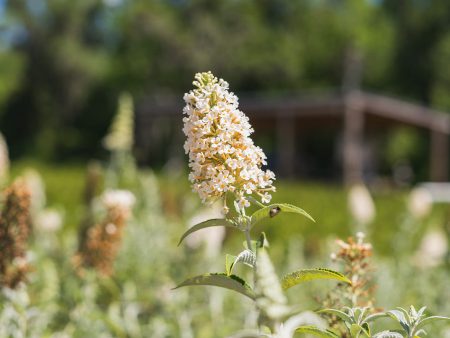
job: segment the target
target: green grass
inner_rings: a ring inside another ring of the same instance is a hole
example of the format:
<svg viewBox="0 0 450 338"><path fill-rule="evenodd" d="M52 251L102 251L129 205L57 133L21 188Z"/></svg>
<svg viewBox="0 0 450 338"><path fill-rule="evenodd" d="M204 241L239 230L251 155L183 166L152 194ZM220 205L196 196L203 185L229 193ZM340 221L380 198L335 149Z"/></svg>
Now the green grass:
<svg viewBox="0 0 450 338"><path fill-rule="evenodd" d="M328 184L293 181L278 181L277 186L277 191L274 195L274 202L282 202L294 204L303 208L315 218L316 224L303 217L295 215L281 215L275 219L264 222L255 228L255 232L265 231L273 242L285 242L290 238L302 237L305 241L306 249L313 254L320 250L325 238L347 237L355 232L348 209L346 191L341 186ZM12 164L12 177L18 176L27 168L33 168L39 171L46 185L47 201L49 206L65 208L66 227L72 229L78 225L82 214L82 198L85 182L85 165L80 164L62 165L49 164L41 162L23 161ZM367 231L378 254L389 254L393 245L391 237L396 231L406 210L406 200L408 196L408 191L393 190L386 192L374 192L374 198L376 209L376 218ZM194 202L199 200L190 190L187 175L181 174L174 178L159 174L164 211L172 217L186 219L183 208L183 202L188 195ZM423 224L435 223L440 224L445 220L445 207L435 207L430 217ZM416 238L421 239L419 234ZM422 228L421 233L426 229Z"/></svg>
<svg viewBox="0 0 450 338"><path fill-rule="evenodd" d="M261 231L265 231L277 249L281 249L279 243L287 243L289 238L303 238L305 245L306 251L317 255L324 247L325 239L333 240L337 237L345 238L354 234L357 230L354 225L347 204L347 192L341 185L331 184L281 180L276 182L277 190L272 201L294 204L306 210L317 222L313 223L302 216L294 215L281 215L276 218L263 222L254 229L255 235ZM373 222L366 231L375 248L377 254L390 255L395 242L392 238L397 232L407 212L407 202L409 195L409 191L392 189L372 192L376 210L376 216ZM199 200L190 190L186 174L176 178L161 176L162 190L168 209L172 214L176 205L182 205L182 200L188 196ZM430 215L422 222L416 234L412 237L415 241L412 246L417 246L422 234L430 224L442 226L446 218L446 210L444 206L436 206ZM182 218L182 214L177 216Z"/></svg>

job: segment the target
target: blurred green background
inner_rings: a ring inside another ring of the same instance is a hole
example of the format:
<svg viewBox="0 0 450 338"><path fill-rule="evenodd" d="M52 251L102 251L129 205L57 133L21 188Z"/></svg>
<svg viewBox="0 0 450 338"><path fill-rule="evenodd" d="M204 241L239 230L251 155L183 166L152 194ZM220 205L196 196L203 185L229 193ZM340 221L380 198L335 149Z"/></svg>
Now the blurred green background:
<svg viewBox="0 0 450 338"><path fill-rule="evenodd" d="M256 92L266 94L305 91L310 92L340 88L343 81L345 65L350 54L357 52L362 61L361 86L368 90L396 96L444 110L450 110L450 72L447 66L450 55L450 2L446 0L341 0L259 0L81 0L75 1L53 0L0 0L0 128L8 141L12 158L31 157L57 161L77 160L102 156L101 141L115 111L118 93L129 90L136 102L148 96L174 94L181 99L181 94L189 89L194 72L209 70L230 82L234 91L243 93Z"/></svg>
<svg viewBox="0 0 450 338"><path fill-rule="evenodd" d="M36 168L45 183L46 207L54 208L61 214L62 226L53 232L37 229L30 247L36 254L30 285L31 304L50 317L48 330L67 334L53 337L85 337L110 332L103 337L222 337L252 323L252 318L243 325L243 317L249 316L251 307L236 297L216 290L170 291L181 280L198 273L224 270L223 254L240 252L242 239L229 233L217 246L215 256L204 252L208 237L197 247L175 245L195 214L204 212L197 196L191 192L187 178L187 160L178 165L162 160L151 169L142 166L135 172L135 186L108 183L108 171L122 170L101 143L117 110L119 94L129 92L137 106L148 97L178 98L181 105L183 93L191 89L194 72L209 70L229 82L239 97L256 93L264 97L342 90L349 57L357 55L361 65L359 85L362 89L395 97L450 112L450 0L57 0L0 0L0 131L5 137L12 162L10 181L29 167ZM254 231L266 231L271 244L271 255L279 273L303 266L330 266L329 253L337 248L333 242L363 229L374 246L378 306L383 307L428 305L431 313L448 315L450 310L449 285L449 212L447 204L434 204L431 213L417 219L410 207L410 185L394 188L383 176L371 189L376 211L364 229L359 228L349 208L348 191L336 182L312 182L309 177L302 180L277 180L274 201L300 205L316 219L316 224L294 216L281 216L271 224L261 224ZM75 274L70 258L77 249L78 233L87 209L83 202L83 193L86 188L86 165L90 159L98 159L105 170L96 193L105 188L130 188L139 200L134 217L126 229L114 276L105 280L84 280ZM383 133L378 147L381 153L380 175L388 176L400 159L414 166L415 175L408 185L428 178L429 141L423 132L404 127ZM333 171L328 154L332 140L328 132L313 133L305 135L305 148L316 156L318 168L326 172ZM437 261L429 266L416 261L439 245L423 239L437 231L442 248ZM312 295L323 295L306 289L289 295L305 308L313 309L318 306ZM255 142L265 150L271 163L273 135L256 133ZM39 301L46 286L53 292L51 300ZM227 315L217 319L213 304L219 298L220 310ZM439 328L431 335L443 337L444 328ZM128 164L134 166L134 158L129 153ZM56 275L53 285L46 280Z"/></svg>

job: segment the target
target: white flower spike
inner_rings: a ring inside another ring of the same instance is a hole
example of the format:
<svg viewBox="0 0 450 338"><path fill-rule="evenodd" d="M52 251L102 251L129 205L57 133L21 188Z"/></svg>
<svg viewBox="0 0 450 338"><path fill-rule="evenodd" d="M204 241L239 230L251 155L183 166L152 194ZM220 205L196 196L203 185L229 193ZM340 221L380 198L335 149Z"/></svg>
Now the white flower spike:
<svg viewBox="0 0 450 338"><path fill-rule="evenodd" d="M193 191L197 192L204 203L211 202L220 197L224 197L226 193L232 193L241 209L251 206L248 195L257 194L263 203L269 203L271 198L270 192L276 191L272 184L276 177L271 170L262 170L262 166L267 164L266 157L261 148L255 146L250 136L253 130L246 115L238 109L238 98L228 90L229 86L227 82L221 79L217 79L210 71L206 73L197 73L193 83L197 88L184 95L185 106L182 112L186 115L183 119L184 125L183 131L187 137L184 147L186 154L189 154L189 166L192 170L189 176L192 185ZM228 208L224 208L225 213Z"/></svg>

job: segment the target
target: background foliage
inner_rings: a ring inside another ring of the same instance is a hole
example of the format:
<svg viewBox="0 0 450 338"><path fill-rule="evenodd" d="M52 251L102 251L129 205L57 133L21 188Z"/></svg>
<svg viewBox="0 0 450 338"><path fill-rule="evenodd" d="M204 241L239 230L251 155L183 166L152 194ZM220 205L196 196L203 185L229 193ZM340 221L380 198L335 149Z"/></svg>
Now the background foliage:
<svg viewBox="0 0 450 338"><path fill-rule="evenodd" d="M100 153L99 140L104 133L112 116L118 93L126 89L138 100L147 95L177 94L188 88L193 72L210 70L231 82L235 90L243 92L262 91L269 95L283 91L306 91L339 88L342 84L345 65L351 55L356 55L363 61L362 84L365 88L407 98L443 109L450 109L448 98L450 76L447 69L447 62L450 51L450 3L445 0L422 1L360 0L336 1L332 0L306 1L274 0L255 1L157 0L86 0L72 1L50 0L1 0L0 5L0 125L10 143L12 157L34 154L49 159L67 159L91 157Z"/></svg>

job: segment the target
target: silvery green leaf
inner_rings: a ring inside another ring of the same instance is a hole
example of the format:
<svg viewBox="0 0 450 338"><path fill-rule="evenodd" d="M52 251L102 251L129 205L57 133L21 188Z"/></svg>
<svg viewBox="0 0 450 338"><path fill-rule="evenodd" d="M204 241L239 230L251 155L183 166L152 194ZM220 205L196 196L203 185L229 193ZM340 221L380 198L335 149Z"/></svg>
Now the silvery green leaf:
<svg viewBox="0 0 450 338"><path fill-rule="evenodd" d="M245 249L245 250L241 252L238 256L227 255L226 258L226 271L227 275L231 275L233 269L236 264L241 263L245 264L252 267L255 267L256 261L256 255L251 250Z"/></svg>
<svg viewBox="0 0 450 338"><path fill-rule="evenodd" d="M346 277L340 273L335 271L323 268L318 268L314 269L306 269L300 270L290 273L283 277L281 281L283 289L288 289L293 286L297 285L304 282L321 279L328 279L342 281L351 284L351 281Z"/></svg>
<svg viewBox="0 0 450 338"><path fill-rule="evenodd" d="M407 322L407 323L411 323L412 321L410 315L410 313L405 309L401 307L397 307L397 310L401 311L402 312L403 312L405 318Z"/></svg>
<svg viewBox="0 0 450 338"><path fill-rule="evenodd" d="M426 306L422 307L418 312L418 316L420 316L421 317L424 313L425 309L426 311Z"/></svg>
<svg viewBox="0 0 450 338"><path fill-rule="evenodd" d="M316 312L320 314L323 313L337 316L345 322L347 323L351 323L355 321L349 316L349 315L342 311L335 309L323 309Z"/></svg>
<svg viewBox="0 0 450 338"><path fill-rule="evenodd" d="M312 326L302 326L297 328L296 333L303 333L319 337L332 338L338 338L340 337L331 331L327 330L325 330Z"/></svg>
<svg viewBox="0 0 450 338"><path fill-rule="evenodd" d="M223 273L210 273L208 274L200 275L186 280L173 289L175 289L186 286L215 286L224 288L232 290L242 294L254 300L255 296L253 290L244 280L237 276L233 275L228 276L227 274Z"/></svg>
<svg viewBox="0 0 450 338"><path fill-rule="evenodd" d="M235 263L235 261L237 258L238 257L233 255L227 254L226 253L225 262L225 268L227 276L230 276L232 273L232 268Z"/></svg>
<svg viewBox="0 0 450 338"><path fill-rule="evenodd" d="M357 314L358 318L357 321L358 323L362 323L364 316L366 313L368 309L367 307L363 308L359 308L358 311L358 316Z"/></svg>
<svg viewBox="0 0 450 338"><path fill-rule="evenodd" d="M427 335L427 333L424 329L420 329L416 332L415 333L415 338L417 337L420 338L420 336L422 336L423 334L423 336Z"/></svg>
<svg viewBox="0 0 450 338"><path fill-rule="evenodd" d="M417 318L418 316L418 314L414 306L412 304L410 307L410 313L413 318Z"/></svg>
<svg viewBox="0 0 450 338"><path fill-rule="evenodd" d="M220 226L224 226L237 229L236 225L232 222L230 220L224 219L212 219L200 223L193 226L186 231L182 236L178 244L179 246L183 240L189 235L199 230L211 227Z"/></svg>
<svg viewBox="0 0 450 338"><path fill-rule="evenodd" d="M371 332L369 324L366 322L364 322L361 326L363 329L364 334L368 337L370 338L371 336Z"/></svg>
<svg viewBox="0 0 450 338"><path fill-rule="evenodd" d="M439 316L432 316L428 317L419 322L419 323L416 328L419 329L434 322L444 320L450 321L450 319L449 317Z"/></svg>
<svg viewBox="0 0 450 338"><path fill-rule="evenodd" d="M262 220L266 218L272 218L283 212L284 213L295 213L300 214L315 222L314 220L307 212L300 208L293 205L283 203L281 204L273 204L255 211L251 216L251 225L253 226Z"/></svg>
<svg viewBox="0 0 450 338"><path fill-rule="evenodd" d="M288 302L284 294L277 275L276 276L275 270L268 254L265 249L261 248L257 252L256 284L255 288L259 297L268 299L272 305L278 304L284 305Z"/></svg>
<svg viewBox="0 0 450 338"><path fill-rule="evenodd" d="M374 335L373 338L405 338L400 333L389 331L382 331L384 332L380 332Z"/></svg>
<svg viewBox="0 0 450 338"><path fill-rule="evenodd" d="M261 333L255 330L244 330L246 331L241 331L236 333L231 336L227 337L228 338L256 338L267 337L271 337L271 335Z"/></svg>
<svg viewBox="0 0 450 338"><path fill-rule="evenodd" d="M386 313L382 312L380 313L378 313L372 314L368 316L364 319L364 322L368 322L366 323L372 322L380 318L388 317L388 315Z"/></svg>
<svg viewBox="0 0 450 338"><path fill-rule="evenodd" d="M357 324L352 324L350 327L350 333L352 337L359 337L360 332L363 330L362 327Z"/></svg>
<svg viewBox="0 0 450 338"><path fill-rule="evenodd" d="M402 311L396 310L391 310L386 313L390 316L390 317L398 321L402 327L406 332L409 336L410 331L409 324L405 317L404 313Z"/></svg>

